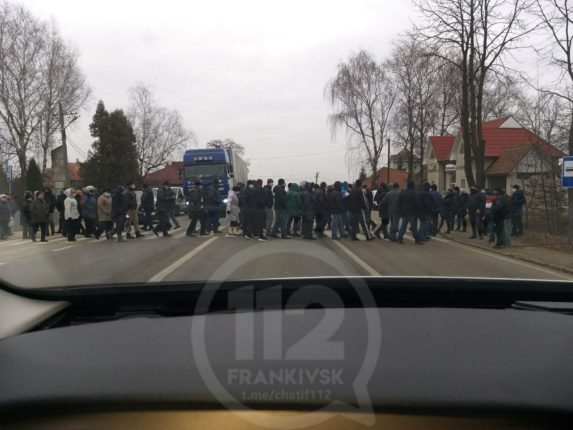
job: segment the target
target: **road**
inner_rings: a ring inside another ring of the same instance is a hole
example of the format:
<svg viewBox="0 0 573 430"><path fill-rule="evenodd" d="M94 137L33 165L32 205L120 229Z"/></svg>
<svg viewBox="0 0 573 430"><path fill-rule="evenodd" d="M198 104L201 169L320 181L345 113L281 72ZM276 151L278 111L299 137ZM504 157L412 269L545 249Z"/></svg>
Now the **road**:
<svg viewBox="0 0 573 430"><path fill-rule="evenodd" d="M49 238L48 244L14 239L0 243L0 279L24 287L65 286L83 284L105 284L125 282L145 282L303 277L338 276L444 276L555 279L573 279L573 275L554 271L546 268L454 242L438 237L423 245L415 245L412 240L406 240L404 246L380 240L369 242L333 241L328 238L312 241L275 239L267 242L250 241L237 237L227 237L224 233L206 237L189 238L185 236L186 219L181 217L183 228L173 231L174 238L157 237L148 232L144 238L118 243L114 241L79 238L77 243L69 243L62 237Z"/></svg>

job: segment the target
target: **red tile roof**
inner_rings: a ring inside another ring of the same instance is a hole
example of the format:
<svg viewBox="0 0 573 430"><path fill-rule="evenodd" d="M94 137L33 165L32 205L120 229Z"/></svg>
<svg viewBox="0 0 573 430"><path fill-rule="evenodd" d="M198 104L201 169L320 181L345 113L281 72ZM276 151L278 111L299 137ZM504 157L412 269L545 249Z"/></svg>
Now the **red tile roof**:
<svg viewBox="0 0 573 430"><path fill-rule="evenodd" d="M405 188L407 184L408 178L409 176L407 171L400 170L396 169L390 169L390 184L398 183L401 188ZM378 180L378 186L382 183L388 183L387 168L388 167L384 167L378 170L377 176ZM363 183L372 186L372 177L368 177Z"/></svg>
<svg viewBox="0 0 573 430"><path fill-rule="evenodd" d="M183 175L181 171L183 167L183 162L169 162L164 168L148 174L145 178L145 182L151 185L162 185L164 181L168 181L170 185L175 186L183 186Z"/></svg>
<svg viewBox="0 0 573 430"><path fill-rule="evenodd" d="M482 128L498 128L502 126L505 122L512 118L511 116L506 116L500 118L488 121L482 123Z"/></svg>
<svg viewBox="0 0 573 430"><path fill-rule="evenodd" d="M499 157L508 149L517 145L523 145L537 143L547 147L548 153L556 155L561 152L547 142L527 129L523 128L503 128L483 127L483 137L485 141L485 157Z"/></svg>
<svg viewBox="0 0 573 430"><path fill-rule="evenodd" d="M559 157L564 155L562 152L551 145L547 143L528 142L524 144L519 144L513 145L505 149L503 153L495 162L490 165L486 171L486 175L508 175L514 170L525 156L533 149L537 148L542 152L551 157Z"/></svg>
<svg viewBox="0 0 573 430"><path fill-rule="evenodd" d="M455 141L455 136L430 136L430 144L432 145L437 162L438 161L446 161L450 159L450 153Z"/></svg>

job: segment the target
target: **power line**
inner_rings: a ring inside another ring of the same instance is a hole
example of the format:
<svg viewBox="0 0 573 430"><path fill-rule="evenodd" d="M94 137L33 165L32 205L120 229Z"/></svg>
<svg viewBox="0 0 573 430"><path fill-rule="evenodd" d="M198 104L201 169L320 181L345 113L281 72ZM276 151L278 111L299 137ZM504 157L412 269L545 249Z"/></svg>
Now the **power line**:
<svg viewBox="0 0 573 430"><path fill-rule="evenodd" d="M307 154L293 155L275 156L267 157L253 158L249 158L250 161L265 160L277 160L281 159L298 158L304 158L313 156L317 156L337 153L342 152L347 150L343 149L341 150L331 151L327 152L315 153Z"/></svg>

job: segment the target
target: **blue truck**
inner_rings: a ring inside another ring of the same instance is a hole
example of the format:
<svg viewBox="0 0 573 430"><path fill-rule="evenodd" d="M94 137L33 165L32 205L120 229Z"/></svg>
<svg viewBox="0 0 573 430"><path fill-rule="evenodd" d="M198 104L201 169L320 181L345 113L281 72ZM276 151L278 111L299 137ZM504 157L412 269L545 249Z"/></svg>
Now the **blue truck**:
<svg viewBox="0 0 573 430"><path fill-rule="evenodd" d="M183 188L186 201L188 201L189 191L193 189L195 181L201 181L203 188L209 187L215 179L218 181L222 204L221 203L220 217L225 217L225 209L227 196L230 189L235 185L239 183L246 183L248 176L248 167L246 162L234 151L230 148L209 148L205 149L197 149L187 150L184 155L183 165L184 181Z"/></svg>

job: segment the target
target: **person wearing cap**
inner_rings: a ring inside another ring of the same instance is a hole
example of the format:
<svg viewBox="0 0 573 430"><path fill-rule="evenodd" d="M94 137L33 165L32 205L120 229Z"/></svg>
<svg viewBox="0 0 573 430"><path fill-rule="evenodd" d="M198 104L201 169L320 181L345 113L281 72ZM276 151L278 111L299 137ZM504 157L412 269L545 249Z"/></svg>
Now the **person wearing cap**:
<svg viewBox="0 0 573 430"><path fill-rule="evenodd" d="M4 241L8 239L9 233L10 209L8 205L7 196L4 194L0 194L0 240Z"/></svg>
<svg viewBox="0 0 573 430"><path fill-rule="evenodd" d="M196 233L197 222L200 222L200 235L204 236L208 235L206 231L204 198L203 193L202 185L200 181L194 181L194 187L189 191L188 208L188 216L190 220L186 233L186 236L190 237L194 237Z"/></svg>
<svg viewBox="0 0 573 430"><path fill-rule="evenodd" d="M157 202L156 206L158 217L158 223L152 230L155 235L158 236L160 231L164 237L171 237L169 231L171 228L170 218L169 214L171 209L172 203L172 196L170 187L168 181L164 181L163 186L158 189L157 194Z"/></svg>
<svg viewBox="0 0 573 430"><path fill-rule="evenodd" d="M132 239L134 238L131 234L131 226L133 225L135 233L135 238L139 238L145 236L140 232L138 214L137 207L138 209L137 201L137 197L135 191L135 183L131 183L128 187L124 192L125 201L127 212L127 216L128 218L126 222L125 229L127 239Z"/></svg>
<svg viewBox="0 0 573 430"><path fill-rule="evenodd" d="M22 239L32 239L32 226L30 218L30 205L32 201L32 193L27 191L24 195L24 198L20 206L20 220L22 228Z"/></svg>
<svg viewBox="0 0 573 430"><path fill-rule="evenodd" d="M67 236L68 242L73 242L77 240L75 238L78 221L79 223L80 215L78 209L78 203L75 197L73 188L70 188L65 191L66 198L64 202L64 207L65 229Z"/></svg>
<svg viewBox="0 0 573 430"><path fill-rule="evenodd" d="M45 200L43 191L36 191L36 197L30 204L29 210L30 214L30 218L33 228L32 240L36 243L36 235L39 229L41 234L41 242L47 242L46 236L48 227L50 206Z"/></svg>
<svg viewBox="0 0 573 430"><path fill-rule="evenodd" d="M117 234L117 238L118 242L124 242L125 240L123 237L123 231L125 227L125 222L128 210L125 195L124 196L125 187L119 184L112 196L112 220L115 226L114 233Z"/></svg>
<svg viewBox="0 0 573 430"><path fill-rule="evenodd" d="M92 237L93 234L98 240L101 233L97 225L97 199L95 193L95 188L92 186L88 186L85 193L83 194L81 204L81 213L83 217L85 224L85 230L84 234L86 238Z"/></svg>

